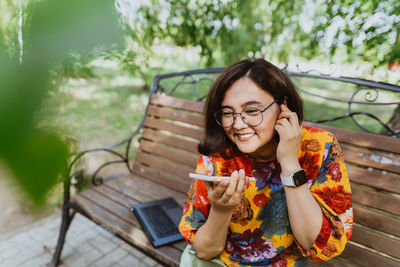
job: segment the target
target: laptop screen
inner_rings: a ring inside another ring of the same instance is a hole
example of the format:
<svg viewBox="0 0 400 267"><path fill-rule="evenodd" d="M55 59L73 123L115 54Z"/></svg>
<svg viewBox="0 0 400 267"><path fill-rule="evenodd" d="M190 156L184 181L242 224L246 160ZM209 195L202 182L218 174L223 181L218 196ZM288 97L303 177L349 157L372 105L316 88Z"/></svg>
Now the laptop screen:
<svg viewBox="0 0 400 267"><path fill-rule="evenodd" d="M150 242L156 247L183 239L183 238L178 229L180 219L182 215L182 209L173 198L162 199L133 205L131 209L135 214Z"/></svg>

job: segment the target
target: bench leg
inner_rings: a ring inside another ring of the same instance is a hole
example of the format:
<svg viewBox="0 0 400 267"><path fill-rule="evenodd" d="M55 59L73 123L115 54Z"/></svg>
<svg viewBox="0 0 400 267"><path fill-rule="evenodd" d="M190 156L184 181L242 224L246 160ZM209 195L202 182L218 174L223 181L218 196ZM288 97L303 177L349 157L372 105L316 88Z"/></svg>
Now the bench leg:
<svg viewBox="0 0 400 267"><path fill-rule="evenodd" d="M60 259L61 254L65 240L66 234L70 225L70 224L74 217L76 211L72 211L72 213L70 213L71 209L68 205L68 204L64 203L63 207L62 220L57 244L52 261L46 266L58 266Z"/></svg>

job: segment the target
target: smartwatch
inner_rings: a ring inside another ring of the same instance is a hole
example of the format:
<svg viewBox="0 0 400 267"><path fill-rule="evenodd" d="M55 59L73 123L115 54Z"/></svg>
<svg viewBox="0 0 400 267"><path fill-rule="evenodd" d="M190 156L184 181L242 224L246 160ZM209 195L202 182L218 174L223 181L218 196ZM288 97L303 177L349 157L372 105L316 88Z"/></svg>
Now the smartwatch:
<svg viewBox="0 0 400 267"><path fill-rule="evenodd" d="M295 172L290 175L286 177L282 176L282 172L280 175L282 183L285 186L294 187L298 187L306 183L307 181L307 179L306 174L304 169L301 170L296 172Z"/></svg>

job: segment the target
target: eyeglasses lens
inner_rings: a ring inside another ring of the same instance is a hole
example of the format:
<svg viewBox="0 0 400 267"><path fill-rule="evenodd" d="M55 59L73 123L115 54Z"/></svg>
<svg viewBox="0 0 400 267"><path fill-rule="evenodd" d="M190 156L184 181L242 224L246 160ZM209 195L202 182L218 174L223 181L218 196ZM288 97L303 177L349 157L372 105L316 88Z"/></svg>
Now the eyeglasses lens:
<svg viewBox="0 0 400 267"><path fill-rule="evenodd" d="M232 126L234 122L235 118L234 120L235 115L240 115L242 120L247 124L250 126L255 126L259 125L262 121L263 117L262 114L259 109L244 109L240 114L231 112L231 111L222 110L218 110L215 115L215 116L217 123L226 128ZM237 116L236 119L238 119Z"/></svg>

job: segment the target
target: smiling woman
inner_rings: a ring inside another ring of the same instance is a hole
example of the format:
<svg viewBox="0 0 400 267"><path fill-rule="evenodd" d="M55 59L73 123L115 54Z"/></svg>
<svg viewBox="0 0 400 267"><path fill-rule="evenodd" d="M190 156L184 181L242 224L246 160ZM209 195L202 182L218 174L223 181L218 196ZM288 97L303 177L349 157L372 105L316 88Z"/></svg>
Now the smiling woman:
<svg viewBox="0 0 400 267"><path fill-rule="evenodd" d="M245 60L228 67L214 83L208 96L205 108L206 117L204 137L199 146L200 156L198 160L196 172L204 175L231 176L229 180L210 182L198 180L193 182L189 191L179 229L189 244L182 256L181 266L191 266L202 263L206 266L263 266L268 265L291 266L312 261L324 261L341 254L351 234L352 228L352 208L350 184L340 148L335 137L327 131L318 128L302 127L303 111L302 100L289 78L280 70L270 63L262 59L252 61ZM254 177L256 181L250 182L248 177Z"/></svg>

